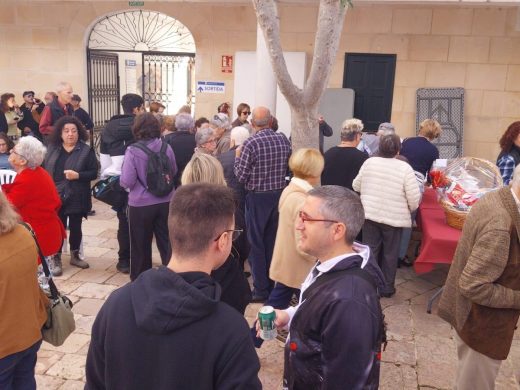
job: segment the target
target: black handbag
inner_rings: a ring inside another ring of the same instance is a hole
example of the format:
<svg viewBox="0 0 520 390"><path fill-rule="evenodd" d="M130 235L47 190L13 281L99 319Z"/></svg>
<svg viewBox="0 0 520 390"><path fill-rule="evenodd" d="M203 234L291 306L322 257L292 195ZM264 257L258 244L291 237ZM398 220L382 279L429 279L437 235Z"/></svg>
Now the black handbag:
<svg viewBox="0 0 520 390"><path fill-rule="evenodd" d="M62 209L67 204L72 194L72 189L69 180L66 180L66 179L55 184L62 203Z"/></svg>
<svg viewBox="0 0 520 390"><path fill-rule="evenodd" d="M94 198L111 206L117 209L121 209L125 207L127 202L128 194L120 185L120 176L111 176L107 178L99 180L91 189L92 195Z"/></svg>
<svg viewBox="0 0 520 390"><path fill-rule="evenodd" d="M42 338L53 346L61 346L67 338L75 329L75 322L72 310L73 304L69 298L60 294L52 278L52 276L35 234L30 225L23 222L21 223L31 234L36 244L39 256L41 258L43 270L48 280L50 291L50 296L48 296L50 303L47 309L47 313L48 317L46 322L42 328Z"/></svg>

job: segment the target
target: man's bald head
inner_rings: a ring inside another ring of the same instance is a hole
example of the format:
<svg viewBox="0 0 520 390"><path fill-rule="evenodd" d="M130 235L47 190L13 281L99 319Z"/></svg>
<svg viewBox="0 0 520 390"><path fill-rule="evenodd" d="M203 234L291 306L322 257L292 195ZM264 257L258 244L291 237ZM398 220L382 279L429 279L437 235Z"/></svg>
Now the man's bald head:
<svg viewBox="0 0 520 390"><path fill-rule="evenodd" d="M272 118L270 111L268 108L260 106L255 108L252 113L252 123L253 127L257 130L260 130L265 128L269 128L271 124Z"/></svg>

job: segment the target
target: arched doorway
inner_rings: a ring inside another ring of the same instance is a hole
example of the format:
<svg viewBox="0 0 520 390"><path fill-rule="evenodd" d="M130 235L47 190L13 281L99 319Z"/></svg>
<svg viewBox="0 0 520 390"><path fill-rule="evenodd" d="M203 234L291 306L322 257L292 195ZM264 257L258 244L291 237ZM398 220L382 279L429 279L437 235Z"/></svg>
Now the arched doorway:
<svg viewBox="0 0 520 390"><path fill-rule="evenodd" d="M94 25L88 38L87 55L89 103L90 112L95 125L95 132L100 130L112 116L120 113L120 96L127 93L136 93L142 96L147 104L157 100L166 106L166 113L173 114L183 105L190 104L193 110L195 91L194 65L195 55L195 44L192 34L184 25L175 19L159 12L142 10L120 12L105 16ZM94 133L94 141L96 144L97 138Z"/></svg>

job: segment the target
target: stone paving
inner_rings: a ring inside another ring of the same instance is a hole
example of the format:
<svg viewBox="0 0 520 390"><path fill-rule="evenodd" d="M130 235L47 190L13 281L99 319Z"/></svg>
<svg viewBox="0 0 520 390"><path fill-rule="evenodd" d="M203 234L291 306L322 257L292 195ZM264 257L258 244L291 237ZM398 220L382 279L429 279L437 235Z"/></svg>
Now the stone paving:
<svg viewBox="0 0 520 390"><path fill-rule="evenodd" d="M396 295L389 299L381 299L388 327L388 346L383 355L380 389L450 389L456 374L456 350L452 328L434 314L426 314L426 302L444 281L448 269L439 269L419 277L409 268L398 269ZM97 313L106 298L112 291L129 282L128 276L117 272L115 268L117 257L117 242L116 238L117 220L115 213L102 203L94 202L95 215L83 224L85 254L91 268L84 270L68 266L68 256L64 255L64 274L56 280L59 289L73 300L76 323L76 330L61 347L54 347L46 343L42 345L36 366L36 377L38 389L83 389L85 377L85 361L90 340L91 328ZM278 340L266 343L258 352L261 363L260 377L265 390L280 389L283 366L283 344ZM520 389L520 334L516 334L509 358L502 365L496 386L498 390ZM246 311L246 318L251 324L260 304L251 304ZM154 248L154 260L159 263L159 254Z"/></svg>

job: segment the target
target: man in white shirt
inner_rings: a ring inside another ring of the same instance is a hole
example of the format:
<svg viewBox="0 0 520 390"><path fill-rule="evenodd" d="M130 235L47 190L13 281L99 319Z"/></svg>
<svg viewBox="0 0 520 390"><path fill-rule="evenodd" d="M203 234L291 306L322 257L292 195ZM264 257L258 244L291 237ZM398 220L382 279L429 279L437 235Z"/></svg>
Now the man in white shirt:
<svg viewBox="0 0 520 390"><path fill-rule="evenodd" d="M298 306L284 310L276 310L276 325L290 330L285 349L284 389L315 388L340 389L377 388L379 383L381 345L385 337L383 317L379 300L378 288L384 285L383 274L371 257L368 247L354 242L364 222L364 211L358 195L352 191L340 186L323 186L310 191L300 213L296 228L302 234L298 244L299 249L317 258L318 263L303 282Z"/></svg>

